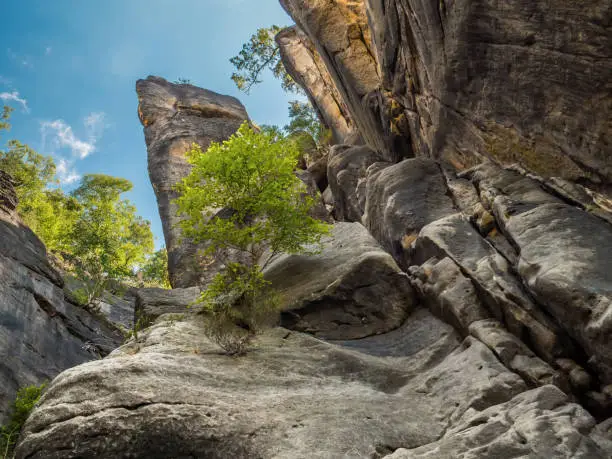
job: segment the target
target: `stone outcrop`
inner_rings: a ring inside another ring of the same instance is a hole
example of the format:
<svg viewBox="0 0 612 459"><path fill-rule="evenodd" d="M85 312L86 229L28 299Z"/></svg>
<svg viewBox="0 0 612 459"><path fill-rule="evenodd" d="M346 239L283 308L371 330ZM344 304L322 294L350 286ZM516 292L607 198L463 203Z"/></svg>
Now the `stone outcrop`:
<svg viewBox="0 0 612 459"><path fill-rule="evenodd" d="M264 271L265 277L279 293L285 304L282 320L283 326L329 339L354 339L390 331L400 326L415 306L414 294L407 275L401 271L391 256L383 250L362 225L355 223L337 223L332 227L331 234L323 240L318 255L282 255L274 259Z"/></svg>
<svg viewBox="0 0 612 459"><path fill-rule="evenodd" d="M317 109L322 120L332 131L334 143L346 143L354 133L354 128L346 107L318 53L314 50L314 46L308 37L296 27L289 27L281 31L275 38L279 48L286 70L299 85L304 88L313 107Z"/></svg>
<svg viewBox="0 0 612 459"><path fill-rule="evenodd" d="M187 84L172 84L159 77L149 77L144 80L139 80L136 85L139 102L138 114L144 127L145 139L147 146L149 175L155 192L162 221L166 247L168 251L170 281L173 287L190 287L206 281L217 272L217 264L208 265L196 255L199 246L181 238L180 229L176 226L180 218L172 201L177 197L177 192L172 188L189 173L190 167L186 160L185 155L193 143L199 144L205 152L212 141L220 142L231 136L248 117L243 105L235 98L219 94Z"/></svg>
<svg viewBox="0 0 612 459"><path fill-rule="evenodd" d="M303 334L281 329L271 330L258 340L256 350L237 360L221 354L204 338L202 316L166 321L162 316L156 324L105 359L67 370L51 384L26 424L16 458L138 457L283 458L356 457L454 457L451 452L491 447L492 455L475 457L516 457L513 452L549 451L547 457L604 459L608 455L589 434L596 432L594 418L551 385L528 392L523 380L500 364L488 348L472 337L462 342L451 328L421 309L415 311L400 332L350 342L351 346L327 343ZM439 446L446 456L430 453Z"/></svg>
<svg viewBox="0 0 612 459"><path fill-rule="evenodd" d="M17 390L24 386L42 383L53 378L63 370L107 354L123 342L123 335L104 318L92 314L68 301L64 295L62 278L48 261L44 245L28 227L23 224L16 212L17 200L10 177L0 170L0 354L2 358L0 365L0 425L5 420Z"/></svg>
<svg viewBox="0 0 612 459"><path fill-rule="evenodd" d="M502 2L387 0L281 0L281 4L311 41L325 64L355 123L367 144L388 159L416 156L440 158L457 169L470 168L488 157L503 165L518 163L527 170L546 178L554 177L580 184L612 197L612 165L609 159L612 129L612 101L609 84L612 67L612 39L609 33L610 3L596 0L548 3L535 1Z"/></svg>
<svg viewBox="0 0 612 459"><path fill-rule="evenodd" d="M135 291L135 299L134 322L138 324L138 328L145 327L152 323L160 316L166 314L184 314L190 312L196 312L198 308L191 309L191 307L198 299L202 290L198 287L190 287L192 288L178 289L142 288Z"/></svg>

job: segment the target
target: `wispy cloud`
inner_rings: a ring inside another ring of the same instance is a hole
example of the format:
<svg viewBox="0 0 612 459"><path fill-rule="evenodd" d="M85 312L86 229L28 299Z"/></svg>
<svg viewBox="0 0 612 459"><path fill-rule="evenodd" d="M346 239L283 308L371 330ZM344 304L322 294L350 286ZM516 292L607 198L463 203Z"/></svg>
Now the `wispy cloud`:
<svg viewBox="0 0 612 459"><path fill-rule="evenodd" d="M30 112L27 104L27 100L21 97L18 91L13 91L11 92L4 92L0 93L0 100L6 103L12 101L20 104L25 112Z"/></svg>
<svg viewBox="0 0 612 459"><path fill-rule="evenodd" d="M56 172L61 185L70 185L81 178L76 166L78 161L86 158L95 152L97 144L101 138L106 127L106 115L102 112L92 112L83 119L86 135L80 138L75 134L73 127L61 119L41 122L41 129L43 150L53 155L56 160Z"/></svg>
<svg viewBox="0 0 612 459"><path fill-rule="evenodd" d="M67 160L64 158L59 158L56 163L56 173L61 185L69 185L74 183L80 179L81 177L76 170L74 166L74 162Z"/></svg>
<svg viewBox="0 0 612 459"><path fill-rule="evenodd" d="M58 120L42 122L42 129L44 138L46 139L48 135L51 135L51 141L56 148L66 148L70 149L73 155L81 159L85 158L95 151L95 142L80 140L74 133L72 127L59 118Z"/></svg>
<svg viewBox="0 0 612 459"><path fill-rule="evenodd" d="M45 49L45 54L46 56L50 55L52 51L52 47L51 46L47 46Z"/></svg>

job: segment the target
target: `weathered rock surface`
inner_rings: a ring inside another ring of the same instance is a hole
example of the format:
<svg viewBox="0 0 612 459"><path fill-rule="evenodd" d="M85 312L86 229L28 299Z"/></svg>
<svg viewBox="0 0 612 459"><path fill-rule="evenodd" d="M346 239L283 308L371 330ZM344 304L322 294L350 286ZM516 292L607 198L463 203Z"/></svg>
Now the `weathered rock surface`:
<svg viewBox="0 0 612 459"><path fill-rule="evenodd" d="M604 384L612 384L612 224L566 203L544 191L538 182L511 171L503 171L491 165L483 165L474 172L474 179L486 204L490 206L505 234L519 252L517 270L532 295L584 349L590 358L589 364L597 370Z"/></svg>
<svg viewBox="0 0 612 459"><path fill-rule="evenodd" d="M362 222L362 216L365 211L366 189L368 170L371 165L381 161L381 156L366 146L335 145L330 150L327 168L327 173L330 190L333 197L334 213L336 219L342 221L353 221Z"/></svg>
<svg viewBox="0 0 612 459"><path fill-rule="evenodd" d="M0 170L0 354L2 358L0 365L0 425L5 421L8 407L12 404L17 390L26 385L39 384L54 377L63 370L107 354L123 341L123 335L104 319L97 317L65 300L62 278L47 260L45 247L32 231L21 222L15 210L17 202L9 177Z"/></svg>
<svg viewBox="0 0 612 459"><path fill-rule="evenodd" d="M419 232L425 225L456 212L452 201L448 195L445 181L438 165L432 160L420 158L406 160L369 175L367 181L364 223L370 232L397 261L406 269L409 265L407 249L416 238Z"/></svg>
<svg viewBox="0 0 612 459"><path fill-rule="evenodd" d="M331 234L323 240L321 253L314 255L282 255L273 260L264 271L265 276L286 302L282 322L287 328L311 333L316 336L331 339L353 339L386 332L400 326L415 306L414 294L407 275L401 271L391 256L385 252L360 223L336 223L332 228Z"/></svg>
<svg viewBox="0 0 612 459"><path fill-rule="evenodd" d="M461 344L452 330L421 309L406 323L402 336L394 333L360 340L361 346L346 347L282 329L272 330L257 341L257 349L238 360L221 354L204 337L201 316L166 322L162 316L158 323L104 360L85 364L67 371L53 382L26 424L16 458L137 457L284 458L381 457L400 448L415 451L431 449L439 442L454 442L464 450L494 440L486 434L494 430L497 444L514 438L520 451L543 451L548 448L560 458L573 456L566 453L585 451L593 458L605 458L607 453L588 436L596 425L588 413L570 402L556 389L550 386L528 393L522 380L499 363L487 347L470 337Z"/></svg>
<svg viewBox="0 0 612 459"><path fill-rule="evenodd" d="M145 138L147 146L149 174L157 199L163 226L165 241L168 251L170 280L173 287L190 287L207 280L217 272L218 265L204 266L196 254L198 246L186 240L181 241L180 229L176 225L180 218L172 201L178 195L172 188L189 173L190 168L184 155L194 142L206 150L212 141L223 141L233 134L248 117L243 105L235 98L219 94L187 84L172 84L159 77L149 77L145 80L139 80L136 85L139 102L139 116L144 128Z"/></svg>
<svg viewBox="0 0 612 459"><path fill-rule="evenodd" d="M612 38L609 33L611 5L609 1L560 2L518 1L511 4L500 2L393 0L281 0L281 4L310 39L326 66L354 121L367 144L390 159L423 155L441 158L458 169L470 167L489 157L505 165L518 163L528 170L546 177L557 177L578 183L612 196L612 164L609 159L612 129L612 100L608 83L612 74Z"/></svg>
<svg viewBox="0 0 612 459"><path fill-rule="evenodd" d="M458 457L471 457L484 459L537 458L573 458L593 459L609 457L607 452L603 450L588 436L594 427L594 421L583 408L575 404L569 404L566 395L553 386L546 386L519 395L505 403L493 406L479 412L469 411L437 442L413 449L400 449L387 458L392 459L415 459L419 458L442 459L454 459Z"/></svg>
<svg viewBox="0 0 612 459"><path fill-rule="evenodd" d="M331 78L328 71L310 40L302 31L295 27L289 27L281 31L275 38L279 48L286 70L299 85L304 88L312 104L318 111L325 124L331 129L335 143L345 143L355 131L346 107Z"/></svg>
<svg viewBox="0 0 612 459"><path fill-rule="evenodd" d="M324 64L354 123L366 144L379 153L387 160L396 159L403 146L402 139L396 136L395 131L384 121L385 113L381 113L382 97L380 91L381 81L378 64L375 57L371 34L367 21L365 1L280 0L281 4L312 43L320 59ZM297 57L290 58L291 49L285 49L284 60L288 69L294 67L292 63ZM405 154L411 156L409 149Z"/></svg>
<svg viewBox="0 0 612 459"><path fill-rule="evenodd" d="M141 327L145 326L151 323L160 316L164 314L183 314L197 311L197 308L191 311L190 307L198 300L202 290L198 287L190 287L192 288L180 289L142 288L135 291L135 303L134 320Z"/></svg>

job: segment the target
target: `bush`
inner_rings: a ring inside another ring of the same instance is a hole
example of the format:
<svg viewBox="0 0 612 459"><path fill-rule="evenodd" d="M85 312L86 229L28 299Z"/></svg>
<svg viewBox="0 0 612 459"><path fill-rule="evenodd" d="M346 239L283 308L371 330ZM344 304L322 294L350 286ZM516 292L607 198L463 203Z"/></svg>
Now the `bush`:
<svg viewBox="0 0 612 459"><path fill-rule="evenodd" d="M204 255L213 256L225 263L225 269L217 275L202 296L199 302L209 317L206 328L207 335L231 355L244 353L257 333L275 322L281 305L278 295L263 277L263 268L279 253L307 253L306 245L316 245L328 230L328 225L309 216L309 212L314 205L314 199L305 193L305 186L295 174L299 153L294 142L281 138L272 131L255 132L245 122L234 136L222 144L213 143L205 154L197 145L187 155L193 167L190 174L179 187L181 195L177 202L180 211L185 217L181 224L185 236L208 245Z"/></svg>
<svg viewBox="0 0 612 459"><path fill-rule="evenodd" d="M11 415L8 423L0 428L0 451L3 459L11 457L15 446L22 428L31 412L38 401L46 385L46 382L39 386L34 385L21 388L17 393L13 406Z"/></svg>

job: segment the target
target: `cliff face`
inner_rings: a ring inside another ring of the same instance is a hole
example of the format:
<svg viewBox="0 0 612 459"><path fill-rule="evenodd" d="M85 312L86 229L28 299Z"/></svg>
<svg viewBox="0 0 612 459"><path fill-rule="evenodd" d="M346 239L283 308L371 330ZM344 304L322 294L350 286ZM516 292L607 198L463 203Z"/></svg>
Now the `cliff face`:
<svg viewBox="0 0 612 459"><path fill-rule="evenodd" d="M204 268L206 264L197 255L198 245L182 239L178 225L177 207L172 202L179 194L172 188L188 174L190 167L185 158L185 154L195 142L205 151L212 141L219 142L225 140L235 132L248 116L243 106L237 99L219 94L187 84L172 84L159 77L149 77L144 80L139 80L136 85L139 102L138 112L140 120L143 125L148 154L149 175L155 192L161 217L168 256L170 281L174 288L194 286L209 279L211 273L215 273L215 265Z"/></svg>
<svg viewBox="0 0 612 459"><path fill-rule="evenodd" d="M560 177L611 196L612 164L609 159L612 127L612 104L609 85L612 72L612 39L609 32L611 3L593 0L581 2L517 2L410 0L281 0L282 5L311 40L332 76L367 144L385 157L429 156L443 159L458 169L470 168L488 157L504 165L518 163L528 170L544 177Z"/></svg>
<svg viewBox="0 0 612 459"><path fill-rule="evenodd" d="M123 337L119 330L107 324L106 320L100 319L68 301L64 293L62 277L49 263L44 245L29 228L25 226L16 213L17 200L10 177L0 170L0 354L2 358L0 365L0 425L5 419L19 387L41 383L52 379L63 370L108 354L122 342Z"/></svg>

